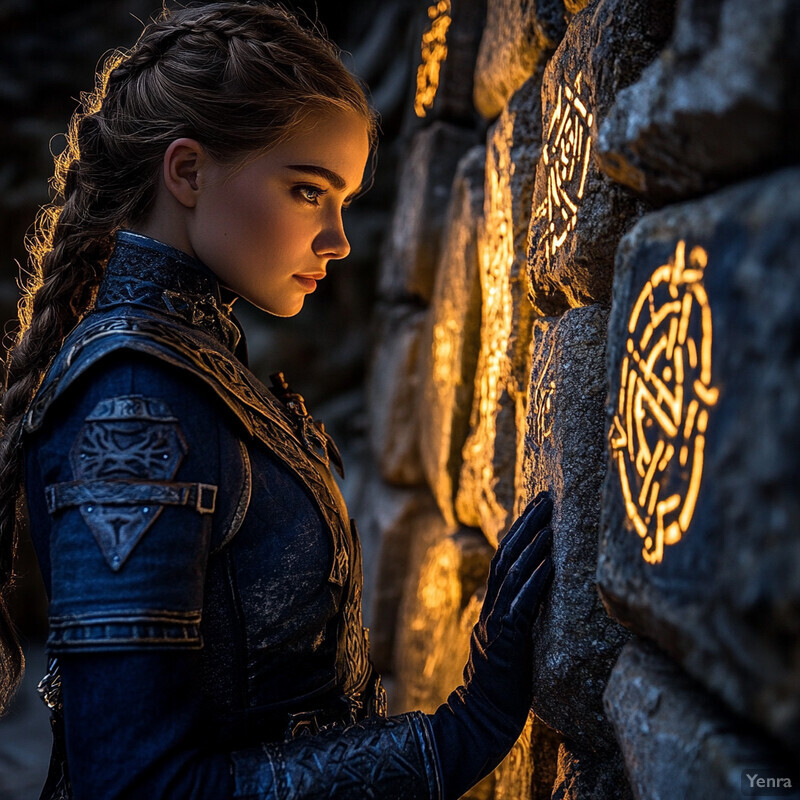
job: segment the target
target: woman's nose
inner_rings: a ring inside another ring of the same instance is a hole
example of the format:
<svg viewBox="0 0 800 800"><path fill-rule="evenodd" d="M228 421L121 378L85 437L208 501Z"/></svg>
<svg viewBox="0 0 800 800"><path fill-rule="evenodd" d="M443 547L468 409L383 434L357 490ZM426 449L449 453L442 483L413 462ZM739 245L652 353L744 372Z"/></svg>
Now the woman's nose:
<svg viewBox="0 0 800 800"><path fill-rule="evenodd" d="M344 230L343 223L340 215L336 215L323 230L319 232L312 245L315 254L320 257L326 257L332 259L343 259L350 253L351 247Z"/></svg>

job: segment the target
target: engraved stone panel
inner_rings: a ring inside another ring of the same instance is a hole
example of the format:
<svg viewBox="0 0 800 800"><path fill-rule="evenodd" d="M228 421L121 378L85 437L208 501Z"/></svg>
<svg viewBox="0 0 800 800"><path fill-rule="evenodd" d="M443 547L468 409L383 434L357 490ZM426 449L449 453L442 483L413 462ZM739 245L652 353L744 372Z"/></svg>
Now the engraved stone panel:
<svg viewBox="0 0 800 800"><path fill-rule="evenodd" d="M677 798L734 798L750 796L777 796L763 789L753 793L747 775L768 774L792 778L795 791L780 795L799 799L796 765L783 763L775 749L759 731L751 728L728 712L659 650L643 640L632 640L624 649L611 675L605 697L607 713L613 724L625 758L626 768L636 800L673 800Z"/></svg>
<svg viewBox="0 0 800 800"><path fill-rule="evenodd" d="M417 709L432 713L462 681L462 673L468 657L470 633L478 618L482 598L472 597L486 582L493 549L477 530L463 529L443 539L421 538L415 543L399 619L395 658L399 694L398 705L402 710Z"/></svg>
<svg viewBox="0 0 800 800"><path fill-rule="evenodd" d="M452 525L455 521L454 501L462 460L462 449L468 430L480 336L480 290L477 242L478 228L483 216L485 147L478 146L467 153L460 163L454 183L445 239L436 278L430 317L424 335L424 350L422 354L422 391L419 412L420 447L423 469L443 515Z"/></svg>
<svg viewBox="0 0 800 800"><path fill-rule="evenodd" d="M765 0L756 4L746 0L686 0L678 4L674 33L659 59L647 68L638 82L622 91L599 132L597 159L607 174L658 202L672 201L712 190L727 182L776 165L796 162L800 153L800 138L795 134L800 123L800 93L796 90L800 79L800 8L795 0Z"/></svg>
<svg viewBox="0 0 800 800"><path fill-rule="evenodd" d="M359 530L379 539L379 548L377 556L370 572L365 569L365 595L371 598L368 617L372 660L378 671L393 672L392 655L396 636L398 615L407 575L413 565L412 552L417 541L436 542L448 536L453 530L442 519L428 490L423 487L415 489L398 488L385 485L376 474L365 486L370 495L369 511L359 519Z"/></svg>
<svg viewBox="0 0 800 800"><path fill-rule="evenodd" d="M457 165L462 155L477 142L474 132L443 122L436 122L415 135L401 170L396 204L391 228L382 257L379 284L379 293L383 299L393 301L420 301L427 305L431 299L442 234L445 223L451 188Z"/></svg>
<svg viewBox="0 0 800 800"><path fill-rule="evenodd" d="M488 0L487 19L480 46L475 73L474 99L477 110L488 119L496 118L512 96L544 63L563 35L566 26L563 0Z"/></svg>
<svg viewBox="0 0 800 800"><path fill-rule="evenodd" d="M571 307L610 302L614 252L620 237L642 210L641 202L598 170L593 155L598 127L620 89L635 80L657 52L657 43L668 35L669 17L662 5L643 0L599 0L574 17L561 44L545 70L542 93L543 101L543 147L537 169L529 236L530 292L536 311L543 315L557 315Z"/></svg>
<svg viewBox="0 0 800 800"><path fill-rule="evenodd" d="M552 523L554 575L552 586L535 628L534 683L534 711L547 724L564 734L571 742L587 752L614 749L613 734L601 708L604 684L628 632L607 615L599 599L595 581L600 491L605 470L605 436L603 410L606 392L604 373L607 312L597 305L569 311L560 318L540 318L534 323L524 469L527 496L531 498L544 488L553 494L555 505Z"/></svg>
<svg viewBox="0 0 800 800"><path fill-rule="evenodd" d="M516 496L521 492L521 461L529 364L530 329L533 313L526 295L526 235L533 184L532 179L541 141L539 79L534 76L516 93L491 131L488 139L484 215L484 228L479 237L481 297L481 348L478 361L469 436L463 450L463 465L456 502L456 514L463 523L481 527L492 543L508 527Z"/></svg>
<svg viewBox="0 0 800 800"><path fill-rule="evenodd" d="M417 412L420 372L420 356L426 324L427 311L413 305L384 305L378 307L376 314L376 339L371 359L368 383L368 403L371 446L382 476L387 482L399 485L419 485L424 481L419 451L418 417Z"/></svg>
<svg viewBox="0 0 800 800"><path fill-rule="evenodd" d="M638 633L654 639L690 673L740 713L763 726L788 747L800 751L800 650L793 644L800 640L800 494L796 491L800 464L800 271L800 169L791 169L731 188L699 201L673 206L643 218L620 245L609 330L607 431L609 470L604 484L598 579L603 598L613 614Z"/></svg>

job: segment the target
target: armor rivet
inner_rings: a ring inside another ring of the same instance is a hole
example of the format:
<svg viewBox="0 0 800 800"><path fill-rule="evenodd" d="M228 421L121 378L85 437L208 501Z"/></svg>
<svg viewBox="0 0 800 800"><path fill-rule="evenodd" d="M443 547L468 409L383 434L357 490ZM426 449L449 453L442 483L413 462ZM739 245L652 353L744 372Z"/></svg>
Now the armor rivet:
<svg viewBox="0 0 800 800"><path fill-rule="evenodd" d="M169 458L169 454L167 453L162 454L162 460L168 460Z"/></svg>
<svg viewBox="0 0 800 800"><path fill-rule="evenodd" d="M146 514L150 512L150 507L148 506L144 506L142 509L142 513Z"/></svg>
<svg viewBox="0 0 800 800"><path fill-rule="evenodd" d="M87 513L92 513L94 510L94 506L90 505L86 508Z"/></svg>

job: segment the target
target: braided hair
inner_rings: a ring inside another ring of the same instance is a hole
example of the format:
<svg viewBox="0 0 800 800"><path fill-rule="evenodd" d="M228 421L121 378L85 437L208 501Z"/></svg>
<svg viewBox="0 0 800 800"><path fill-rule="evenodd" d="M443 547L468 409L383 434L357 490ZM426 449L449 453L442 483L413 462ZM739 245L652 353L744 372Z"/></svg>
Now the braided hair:
<svg viewBox="0 0 800 800"><path fill-rule="evenodd" d="M184 136L199 140L215 161L235 167L263 154L291 137L310 115L329 109L355 110L364 118L373 149L377 126L361 85L345 68L334 45L318 30L306 28L285 10L260 3L222 2L164 12L146 27L130 52L114 51L98 73L94 91L82 94L80 105L70 121L65 149L55 160L52 203L41 210L26 245L29 253L28 277L18 307L19 326L7 356L0 445L0 712L5 708L19 681L25 662L7 610L23 485L21 435L24 413L65 338L91 308L118 229L145 221L155 200L164 152L171 142Z"/></svg>

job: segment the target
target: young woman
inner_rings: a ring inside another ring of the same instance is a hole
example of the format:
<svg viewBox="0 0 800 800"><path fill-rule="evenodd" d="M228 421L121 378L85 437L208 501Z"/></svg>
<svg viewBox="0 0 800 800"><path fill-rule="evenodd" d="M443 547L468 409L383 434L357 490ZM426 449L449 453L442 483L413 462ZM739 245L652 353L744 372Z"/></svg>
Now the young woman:
<svg viewBox="0 0 800 800"><path fill-rule="evenodd" d="M20 306L20 334L8 357L0 477L0 579L9 585L17 504L24 497L50 603L49 670L41 689L53 712L54 753L44 797L109 798L456 798L500 761L525 725L531 698L531 626L550 573L549 497L538 497L504 539L492 567L462 684L432 716L417 712L387 718L380 680L371 667L360 608L361 570L359 542L330 471L338 462L337 449L278 375L268 390L248 371L242 331L230 308L239 295L274 315L293 316L333 262L349 252L340 214L358 193L375 139L375 120L362 92L330 43L272 6L218 3L165 15L147 28L130 53L113 55L70 125L67 148L56 164L57 200L41 216L31 251L32 279ZM3 606L2 700L7 700L19 677L22 662Z"/></svg>

